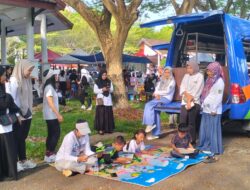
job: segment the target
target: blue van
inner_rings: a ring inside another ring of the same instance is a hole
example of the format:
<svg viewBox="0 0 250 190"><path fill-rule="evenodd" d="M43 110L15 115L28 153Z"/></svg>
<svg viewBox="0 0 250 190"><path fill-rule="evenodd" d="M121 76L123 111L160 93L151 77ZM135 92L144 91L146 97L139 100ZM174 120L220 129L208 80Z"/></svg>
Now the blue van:
<svg viewBox="0 0 250 190"><path fill-rule="evenodd" d="M142 24L141 27L150 27L167 24L174 24L174 30L172 36L171 42L169 45L166 65L172 66L177 85L173 103L166 105L159 105L155 110L171 113L180 113L180 107L179 86L185 73L185 65L187 60L192 59L198 61L202 72L211 61L217 61L222 65L226 79L225 84L225 88L223 102L223 121L230 121L235 120L244 122L245 129L250 131L250 48L250 21L227 14L222 11L212 11L210 12L206 12L179 16L175 16L164 19Z"/></svg>

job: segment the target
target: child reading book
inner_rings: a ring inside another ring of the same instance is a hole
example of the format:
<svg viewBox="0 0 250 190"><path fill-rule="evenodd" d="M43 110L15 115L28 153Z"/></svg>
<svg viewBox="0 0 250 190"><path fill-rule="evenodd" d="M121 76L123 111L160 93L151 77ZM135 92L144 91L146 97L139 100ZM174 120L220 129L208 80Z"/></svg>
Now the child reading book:
<svg viewBox="0 0 250 190"><path fill-rule="evenodd" d="M144 129L140 129L136 131L132 140L131 140L124 146L123 151L126 152L137 153L143 151L145 148L144 140L146 136L145 130Z"/></svg>
<svg viewBox="0 0 250 190"><path fill-rule="evenodd" d="M179 123L177 134L172 138L171 143L173 149L171 152L171 156L179 158L183 158L186 156L187 159L190 156L194 156L197 154L191 143L192 141L191 135L189 133L189 128L185 123L181 123L180 125Z"/></svg>

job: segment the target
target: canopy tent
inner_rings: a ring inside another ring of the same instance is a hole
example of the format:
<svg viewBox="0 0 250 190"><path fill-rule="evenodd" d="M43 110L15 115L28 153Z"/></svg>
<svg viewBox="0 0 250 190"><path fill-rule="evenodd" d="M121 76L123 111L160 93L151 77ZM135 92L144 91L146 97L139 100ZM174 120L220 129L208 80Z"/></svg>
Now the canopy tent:
<svg viewBox="0 0 250 190"><path fill-rule="evenodd" d="M49 49L47 50L48 58L48 62L51 63L56 59L61 57L62 56L58 54ZM40 62L42 59L42 52L38 53L35 54L35 59L38 59Z"/></svg>
<svg viewBox="0 0 250 190"><path fill-rule="evenodd" d="M99 64L101 63L105 63L104 58L102 52L97 53L92 55L86 56L74 55L70 55L76 58L84 61L87 62ZM131 55L123 54L122 57L122 62L125 63L139 63L144 64L151 63L151 62L148 58L144 57L132 56Z"/></svg>
<svg viewBox="0 0 250 190"><path fill-rule="evenodd" d="M65 64L69 65L74 64L87 64L90 62L87 62L72 56L70 55L86 56L87 54L87 53L80 49L78 49L74 51L69 54L65 55L55 59L53 62L53 64Z"/></svg>

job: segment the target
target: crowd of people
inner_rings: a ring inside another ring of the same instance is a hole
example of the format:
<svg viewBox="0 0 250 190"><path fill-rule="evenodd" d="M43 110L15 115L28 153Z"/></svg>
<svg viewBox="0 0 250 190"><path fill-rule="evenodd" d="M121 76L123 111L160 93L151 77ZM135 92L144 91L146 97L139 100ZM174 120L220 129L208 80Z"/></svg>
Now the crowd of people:
<svg viewBox="0 0 250 190"><path fill-rule="evenodd" d="M117 136L111 146L90 146L89 139L90 130L88 124L85 120L78 120L75 124L74 130L66 135L58 152L55 151L60 135L60 124L64 119L59 110L60 97L58 93L59 90L63 98L67 96L67 75L65 71L61 70L60 72L50 69L43 72L44 81L43 86L43 117L47 124L46 152L45 152L44 161L49 163L54 162L57 169L67 176L73 175L75 172L79 173L83 173L95 165L103 163L120 163L125 164L132 160L119 156L118 152L146 152L144 143L147 133L153 132L149 140L159 137L160 129L156 129L156 121L154 107L159 103L169 104L173 99L176 85L171 66L158 69L158 76L149 74L144 82L151 85L145 85L145 90L150 89L151 100L145 104L143 119L143 124L146 125L146 129L141 129L136 132L133 139L126 142L123 136ZM209 64L207 68L207 75L208 77L204 83L204 77L199 71L199 65L195 62L187 62L186 71L180 87L180 94L182 97L180 119L178 128L178 132L173 138L171 142L173 149L171 155L175 157L184 157L180 149L198 149L202 151L209 151L213 154L223 154L221 127L222 101L224 89L224 76L220 64L216 62ZM25 142L29 132L32 120L32 113L33 99L31 73L34 68L33 62L28 60L22 60L15 65L12 75L8 69L0 68L0 156L0 179L8 178L17 179L17 172L30 168L36 167L35 163L27 159ZM96 111L95 115L94 128L101 136L105 133L113 133L115 126L113 112L112 93L114 89L112 82L108 77L105 69L100 70L98 79L94 81L87 70L82 69L80 80L75 71L68 75L70 82L71 96L77 96L78 88L81 88L80 96L82 109L92 110L92 93L96 95ZM198 123L199 112L202 111L199 139L197 138L196 131ZM156 79L155 85L149 84ZM124 74L124 81L128 80ZM87 107L84 105L87 98ZM208 159L214 160L215 156Z"/></svg>
<svg viewBox="0 0 250 190"><path fill-rule="evenodd" d="M177 139L182 140L185 146L181 148L191 148L195 147L200 150L212 152L214 154L223 154L221 126L222 104L225 83L224 82L224 74L222 68L218 62L210 63L207 67L207 78L204 82L204 76L199 71L199 67L198 63L189 60L186 67L186 73L183 78L180 87L180 95L182 98L179 124L180 128L178 130L179 135ZM159 103L164 103L166 104L172 101L175 90L175 80L171 72L171 68L166 67L162 76L153 94L154 99L146 103L144 111L143 122L146 126L146 132L148 133L152 131L152 135L149 136L148 140L159 138L160 130L160 126L156 126L156 114L154 107ZM175 151L174 154L178 153L178 144L174 139L172 143ZM216 157L209 157L210 161L214 161ZM202 113L200 126L199 121L200 112ZM199 138L196 133L199 127Z"/></svg>

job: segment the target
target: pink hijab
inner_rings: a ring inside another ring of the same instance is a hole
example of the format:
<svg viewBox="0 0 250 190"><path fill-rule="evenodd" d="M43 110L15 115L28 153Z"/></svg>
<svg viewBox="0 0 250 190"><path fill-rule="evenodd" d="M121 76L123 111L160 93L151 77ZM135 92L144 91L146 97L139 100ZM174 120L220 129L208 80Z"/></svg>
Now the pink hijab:
<svg viewBox="0 0 250 190"><path fill-rule="evenodd" d="M212 62L214 63L210 63L207 67L207 70L211 71L214 75L213 78L209 78L207 79L204 87L202 93L201 98L201 102L203 102L208 95L210 90L212 87L220 77L221 78L224 80L225 80L224 75L222 68L218 62Z"/></svg>

